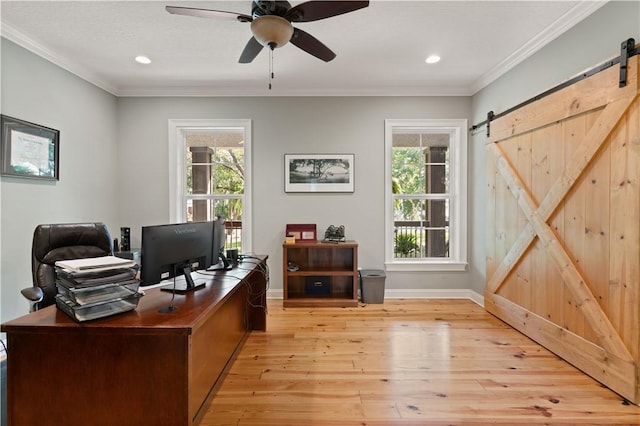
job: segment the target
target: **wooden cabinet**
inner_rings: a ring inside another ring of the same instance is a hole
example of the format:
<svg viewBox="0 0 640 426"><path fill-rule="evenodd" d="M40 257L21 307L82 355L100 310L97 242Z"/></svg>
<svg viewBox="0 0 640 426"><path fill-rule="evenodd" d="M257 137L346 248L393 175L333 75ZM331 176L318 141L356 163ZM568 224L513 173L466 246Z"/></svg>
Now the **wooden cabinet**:
<svg viewBox="0 0 640 426"><path fill-rule="evenodd" d="M358 244L354 241L348 241L343 243L325 243L321 242L290 244L283 244L283 306L288 307L312 307L316 306L349 307L357 306L358 271L357 260Z"/></svg>

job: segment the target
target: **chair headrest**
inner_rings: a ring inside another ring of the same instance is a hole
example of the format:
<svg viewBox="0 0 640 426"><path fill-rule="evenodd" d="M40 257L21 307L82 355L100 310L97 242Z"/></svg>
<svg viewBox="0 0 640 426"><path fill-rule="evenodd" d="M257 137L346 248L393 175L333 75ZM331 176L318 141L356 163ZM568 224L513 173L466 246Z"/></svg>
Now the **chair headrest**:
<svg viewBox="0 0 640 426"><path fill-rule="evenodd" d="M112 253L112 242L110 234L106 226L102 223L71 223L69 224L48 224L38 225L34 232L32 251L34 258L40 262L50 264L58 260L101 256Z"/></svg>

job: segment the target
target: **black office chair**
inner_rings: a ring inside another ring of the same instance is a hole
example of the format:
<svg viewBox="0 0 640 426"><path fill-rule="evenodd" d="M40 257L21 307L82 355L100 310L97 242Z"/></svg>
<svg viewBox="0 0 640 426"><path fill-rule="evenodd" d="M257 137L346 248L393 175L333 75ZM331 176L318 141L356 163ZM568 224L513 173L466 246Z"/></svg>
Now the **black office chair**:
<svg viewBox="0 0 640 426"><path fill-rule="evenodd" d="M31 303L30 311L35 311L55 303L55 297L57 290L55 283L55 261L105 256L114 254L111 236L106 226L102 223L72 223L70 224L48 224L38 225L34 232L32 248L32 272L33 286L20 291Z"/></svg>

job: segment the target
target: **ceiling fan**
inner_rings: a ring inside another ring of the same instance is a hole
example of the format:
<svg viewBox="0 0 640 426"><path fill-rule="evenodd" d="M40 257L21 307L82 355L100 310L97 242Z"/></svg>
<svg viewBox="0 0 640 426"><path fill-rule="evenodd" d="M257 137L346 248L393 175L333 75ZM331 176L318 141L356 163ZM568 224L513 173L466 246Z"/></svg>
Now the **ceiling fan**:
<svg viewBox="0 0 640 426"><path fill-rule="evenodd" d="M314 37L303 30L293 27L292 23L315 21L351 12L368 6L370 1L308 1L292 7L288 1L273 1L253 0L251 15L233 12L216 10L173 6L166 6L167 13L207 18L230 18L242 22L250 22L251 30L253 35L245 47L239 59L239 63L250 63L261 51L265 45L272 50L281 47L289 42L306 52L326 62L330 61L335 58L336 54Z"/></svg>

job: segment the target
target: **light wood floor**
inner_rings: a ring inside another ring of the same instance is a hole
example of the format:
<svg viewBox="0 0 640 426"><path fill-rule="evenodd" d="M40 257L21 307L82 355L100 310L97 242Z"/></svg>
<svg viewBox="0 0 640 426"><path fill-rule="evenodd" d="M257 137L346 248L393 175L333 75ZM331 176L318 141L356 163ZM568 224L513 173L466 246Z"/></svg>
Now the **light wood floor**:
<svg viewBox="0 0 640 426"><path fill-rule="evenodd" d="M280 300L270 300L266 333L252 333L202 420L202 425L476 425L484 424L621 425L640 425L640 407L633 405L486 312L469 300L386 300L383 305L361 305L356 308L283 308Z"/></svg>

